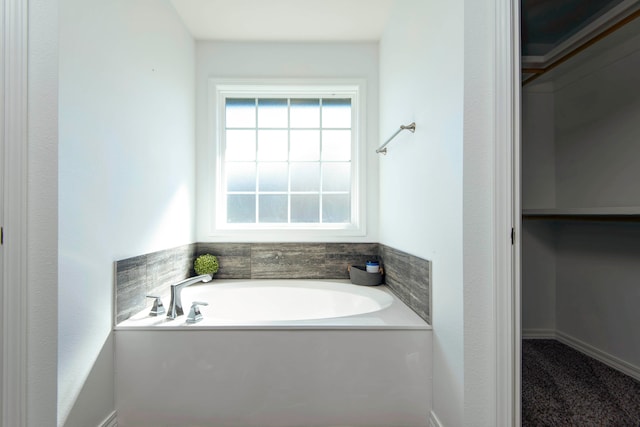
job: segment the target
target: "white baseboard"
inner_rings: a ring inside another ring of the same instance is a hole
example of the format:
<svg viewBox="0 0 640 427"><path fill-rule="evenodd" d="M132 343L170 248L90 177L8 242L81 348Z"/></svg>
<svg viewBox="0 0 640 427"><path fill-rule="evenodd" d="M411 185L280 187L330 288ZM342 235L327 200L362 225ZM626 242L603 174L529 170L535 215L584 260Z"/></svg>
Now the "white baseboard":
<svg viewBox="0 0 640 427"><path fill-rule="evenodd" d="M429 423L429 427L443 427L442 423L440 421L436 415L433 411L430 411Z"/></svg>
<svg viewBox="0 0 640 427"><path fill-rule="evenodd" d="M521 334L522 338L527 339L557 339L556 329L522 329Z"/></svg>
<svg viewBox="0 0 640 427"><path fill-rule="evenodd" d="M107 418L100 423L98 427L117 427L117 415L116 411L113 411Z"/></svg>
<svg viewBox="0 0 640 427"><path fill-rule="evenodd" d="M556 331L555 334L557 340L617 370L639 381L640 381L640 367L636 366L608 353L594 347L580 340L560 331Z"/></svg>

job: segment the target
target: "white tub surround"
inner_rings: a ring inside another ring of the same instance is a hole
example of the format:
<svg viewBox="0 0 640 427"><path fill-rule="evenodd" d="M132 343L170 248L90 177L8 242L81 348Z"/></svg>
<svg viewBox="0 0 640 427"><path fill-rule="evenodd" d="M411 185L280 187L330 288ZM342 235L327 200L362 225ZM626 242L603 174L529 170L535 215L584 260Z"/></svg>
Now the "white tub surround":
<svg viewBox="0 0 640 427"><path fill-rule="evenodd" d="M140 330L117 330L116 335L116 394L119 427L194 426L282 427L293 426L346 425L354 427L427 426L431 402L431 332L422 330L203 330L178 331L158 329L154 331Z"/></svg>
<svg viewBox="0 0 640 427"><path fill-rule="evenodd" d="M199 426L205 425L245 427L343 425L368 427L398 425L427 426L431 402L431 327L392 294L386 286L368 287L353 285L345 281L259 281L215 280L209 284L199 284L183 289L182 299L184 308L196 300L203 300L210 305L202 307L203 321L193 325L185 323L186 315L170 320L141 313L116 326L116 388L119 427L142 427L162 425ZM304 306L309 297L325 312L299 312L296 307ZM234 321L230 306L239 310ZM246 301L247 309L237 306L241 300ZM259 306L272 306L266 312ZM317 318L328 314L339 317Z"/></svg>

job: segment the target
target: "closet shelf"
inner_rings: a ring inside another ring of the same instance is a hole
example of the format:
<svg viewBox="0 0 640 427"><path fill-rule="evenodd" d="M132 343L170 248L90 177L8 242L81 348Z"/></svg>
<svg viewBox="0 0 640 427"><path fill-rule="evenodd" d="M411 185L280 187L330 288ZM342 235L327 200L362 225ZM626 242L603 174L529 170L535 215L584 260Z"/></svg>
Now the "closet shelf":
<svg viewBox="0 0 640 427"><path fill-rule="evenodd" d="M523 218L540 219L568 219L591 220L605 220L618 221L622 220L633 221L640 221L640 206L633 206L631 207L608 207L586 208L559 208L537 209L523 209L522 214Z"/></svg>

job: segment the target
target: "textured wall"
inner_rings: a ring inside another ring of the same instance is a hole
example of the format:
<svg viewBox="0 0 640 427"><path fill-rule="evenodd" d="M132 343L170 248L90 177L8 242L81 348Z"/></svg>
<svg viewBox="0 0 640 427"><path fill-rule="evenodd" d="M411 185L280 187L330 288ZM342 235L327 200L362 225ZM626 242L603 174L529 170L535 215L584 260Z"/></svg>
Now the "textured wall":
<svg viewBox="0 0 640 427"><path fill-rule="evenodd" d="M349 279L348 265L364 265L367 260L381 259L386 275L386 282L404 302L426 321L430 322L430 262L392 248L373 243L196 243L121 260L115 263L116 282L115 287L115 322L119 323L149 305L146 295L164 293L170 285L195 274L192 267L194 259L201 254L210 253L218 257L220 268L215 278L223 279Z"/></svg>
<svg viewBox="0 0 640 427"><path fill-rule="evenodd" d="M97 426L115 410L112 339L113 295L112 264L114 260L188 244L194 242L195 177L193 171L195 148L194 130L195 108L194 102L195 52L194 42L168 0L59 0L59 67L48 67L59 70L59 104L58 237L58 424L67 427Z"/></svg>
<svg viewBox="0 0 640 427"><path fill-rule="evenodd" d="M378 255L378 244L374 243L197 243L197 255L208 253L216 254L220 260L220 270L216 276L220 278L268 279L275 278L302 279L345 279L349 277L347 269L348 265L364 265L367 260L376 259Z"/></svg>
<svg viewBox="0 0 640 427"><path fill-rule="evenodd" d="M24 427L35 427L55 424L57 407L56 402L58 330L57 324L58 312L57 286L58 230L57 202L58 186L58 105L57 101L58 79L58 2L49 0L30 0L28 4L28 49L28 115L26 171L26 180L5 181L5 185L26 184L27 188L21 189L27 196L27 216L24 220L28 236L19 236L25 246L28 273L25 277L26 283L5 283L5 286L26 286L28 309L24 316L26 332L26 385L26 394ZM2 2L5 10L22 8L22 2ZM3 33L11 35L12 29L3 22ZM23 112L12 111L12 117L23 119ZM7 151L14 143L6 141ZM14 81L20 81L21 76L13 75ZM5 244L12 245L11 240L5 239ZM10 20L9 11L4 19ZM6 52L2 63L5 68ZM7 390L14 390L14 383ZM7 173L3 166L3 177ZM22 413L22 407L15 412Z"/></svg>
<svg viewBox="0 0 640 427"><path fill-rule="evenodd" d="M400 125L415 121L417 128L414 134L402 133L390 144L387 156L380 156L380 243L432 261L433 269L433 376L433 409L444 426L462 426L464 410L464 358L463 201L463 177L468 165L484 162L484 158L470 159L470 164L463 160L463 129L465 45L464 35L467 30L464 0L442 1L404 0L397 2L380 44L380 136L385 139ZM484 59L472 62L484 70L489 68ZM483 47L479 52L488 53L488 47Z"/></svg>
<svg viewBox="0 0 640 427"><path fill-rule="evenodd" d="M399 298L425 320L430 323L431 304L430 297L431 267L430 262L426 260L384 245L380 245L380 256L383 262L385 274L385 283L390 286Z"/></svg>
<svg viewBox="0 0 640 427"><path fill-rule="evenodd" d="M116 273L116 293L115 297L116 303L116 323L123 321L142 309L148 303L146 295L154 295L162 293L170 285L188 277L191 269L195 251L195 243L175 248L147 254L126 259L115 263Z"/></svg>

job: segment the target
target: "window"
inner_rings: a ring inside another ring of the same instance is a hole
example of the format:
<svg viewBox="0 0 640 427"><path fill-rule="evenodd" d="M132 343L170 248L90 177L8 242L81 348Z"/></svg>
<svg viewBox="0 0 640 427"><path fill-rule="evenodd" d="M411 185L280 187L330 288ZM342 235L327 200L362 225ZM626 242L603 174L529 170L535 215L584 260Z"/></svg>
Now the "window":
<svg viewBox="0 0 640 427"><path fill-rule="evenodd" d="M216 230L309 230L327 234L332 232L358 234L363 230L360 206L362 193L359 131L362 119L359 115L360 85L334 85L308 86L215 84L217 167L214 225Z"/></svg>

